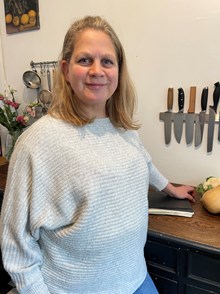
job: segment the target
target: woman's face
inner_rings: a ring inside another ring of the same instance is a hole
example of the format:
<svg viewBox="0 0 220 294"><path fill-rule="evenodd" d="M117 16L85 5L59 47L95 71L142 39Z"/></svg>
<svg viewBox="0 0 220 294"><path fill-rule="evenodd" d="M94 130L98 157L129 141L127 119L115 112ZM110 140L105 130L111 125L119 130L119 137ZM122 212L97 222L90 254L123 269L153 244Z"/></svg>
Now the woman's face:
<svg viewBox="0 0 220 294"><path fill-rule="evenodd" d="M80 33L75 43L74 50L69 63L62 61L62 68L66 79L69 83L78 99L78 102L83 110L90 118L95 117L99 118L106 117L105 106L107 101L114 93L118 85L118 64L114 46L109 36L104 32L97 30L88 29Z"/></svg>

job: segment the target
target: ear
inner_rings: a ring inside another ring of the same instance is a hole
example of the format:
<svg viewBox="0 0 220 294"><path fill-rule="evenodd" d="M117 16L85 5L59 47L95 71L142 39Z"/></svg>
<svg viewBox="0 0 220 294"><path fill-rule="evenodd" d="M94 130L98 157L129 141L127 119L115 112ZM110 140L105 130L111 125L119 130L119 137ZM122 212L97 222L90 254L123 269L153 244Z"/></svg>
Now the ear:
<svg viewBox="0 0 220 294"><path fill-rule="evenodd" d="M61 63L61 68L67 82L69 82L69 65L66 60L62 60Z"/></svg>

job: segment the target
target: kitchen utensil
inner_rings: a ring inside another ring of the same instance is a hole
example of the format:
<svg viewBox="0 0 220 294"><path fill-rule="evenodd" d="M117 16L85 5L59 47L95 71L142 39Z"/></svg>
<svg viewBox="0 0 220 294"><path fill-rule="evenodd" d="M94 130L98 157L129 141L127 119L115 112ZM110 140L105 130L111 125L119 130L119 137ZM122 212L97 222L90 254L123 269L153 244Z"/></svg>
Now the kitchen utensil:
<svg viewBox="0 0 220 294"><path fill-rule="evenodd" d="M213 94L213 106L209 106L209 115L208 128L207 145L207 152L211 152L213 147L214 128L215 124L215 118L217 110L218 102L219 104L220 90L220 86L219 82L214 83L215 87Z"/></svg>
<svg viewBox="0 0 220 294"><path fill-rule="evenodd" d="M176 113L175 113L173 118L174 124L174 134L177 142L180 143L182 135L182 133L184 117L183 110L184 112L184 103L185 97L184 90L181 88L179 88L178 91L178 107L179 111Z"/></svg>
<svg viewBox="0 0 220 294"><path fill-rule="evenodd" d="M52 93L46 89L42 90L41 90L39 94L39 99L42 103L45 108L48 109L50 102L51 104L52 98Z"/></svg>
<svg viewBox="0 0 220 294"><path fill-rule="evenodd" d="M206 112L208 96L208 87L204 87L202 92L201 99L201 110L202 110L196 117L195 134L195 147L199 146L201 144L203 136L204 127Z"/></svg>
<svg viewBox="0 0 220 294"><path fill-rule="evenodd" d="M168 144L169 144L171 140L171 134L172 120L172 116L173 98L173 88L168 88L167 99L167 110L168 111L164 112L164 125L165 143Z"/></svg>
<svg viewBox="0 0 220 294"><path fill-rule="evenodd" d="M188 111L186 115L186 128L185 132L186 136L186 142L187 144L191 144L193 140L194 127L195 117L195 106L196 92L196 88L197 87L193 86L191 87L190 88L190 96L189 107Z"/></svg>
<svg viewBox="0 0 220 294"><path fill-rule="evenodd" d="M48 89L51 93L51 76L49 66L47 68L47 77Z"/></svg>
<svg viewBox="0 0 220 294"><path fill-rule="evenodd" d="M41 68L42 82L41 91L39 93L39 100L43 105L43 111L46 112L52 100L52 94L48 89L49 85L48 81L50 78L50 74L48 73L49 69L47 71L46 69L46 65L42 65Z"/></svg>
<svg viewBox="0 0 220 294"><path fill-rule="evenodd" d="M53 89L54 84L55 84L57 72L57 63L55 62L53 63L52 78L52 84L51 88Z"/></svg>
<svg viewBox="0 0 220 294"><path fill-rule="evenodd" d="M201 131L199 118L199 114L195 114L195 133L194 144L196 148L199 144L200 146L201 138Z"/></svg>
<svg viewBox="0 0 220 294"><path fill-rule="evenodd" d="M220 143L220 111L219 113L219 117L218 130L218 140Z"/></svg>
<svg viewBox="0 0 220 294"><path fill-rule="evenodd" d="M24 72L23 77L23 81L26 86L27 87L32 89L36 89L40 88L41 83L41 79L39 75L38 75L36 71L31 70L29 71Z"/></svg>

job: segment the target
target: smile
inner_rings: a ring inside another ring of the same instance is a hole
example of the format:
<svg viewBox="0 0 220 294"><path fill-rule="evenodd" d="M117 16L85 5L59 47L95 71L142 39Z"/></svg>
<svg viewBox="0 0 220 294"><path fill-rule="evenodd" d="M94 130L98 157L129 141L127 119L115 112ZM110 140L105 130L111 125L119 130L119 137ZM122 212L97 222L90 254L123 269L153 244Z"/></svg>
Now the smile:
<svg viewBox="0 0 220 294"><path fill-rule="evenodd" d="M97 83L86 83L86 85L88 88L95 89L99 89L105 86L107 84Z"/></svg>

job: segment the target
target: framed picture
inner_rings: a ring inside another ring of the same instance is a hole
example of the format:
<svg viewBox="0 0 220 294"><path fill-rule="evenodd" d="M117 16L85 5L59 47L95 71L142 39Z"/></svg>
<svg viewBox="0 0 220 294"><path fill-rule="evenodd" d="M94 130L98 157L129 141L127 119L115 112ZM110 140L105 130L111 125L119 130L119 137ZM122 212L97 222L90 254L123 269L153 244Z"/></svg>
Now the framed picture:
<svg viewBox="0 0 220 294"><path fill-rule="evenodd" d="M4 0L5 14L6 32L9 34L24 32L26 31L38 29L40 28L39 15L39 11L38 0Z"/></svg>

